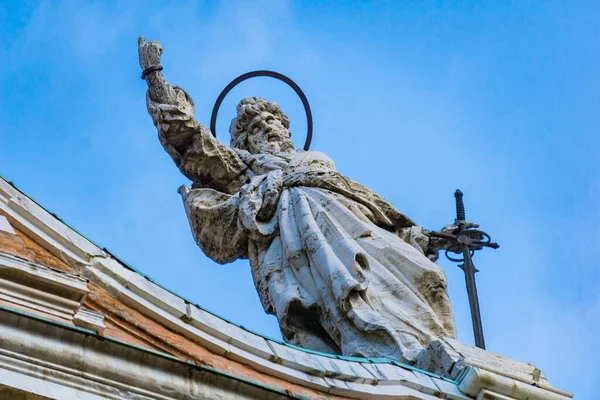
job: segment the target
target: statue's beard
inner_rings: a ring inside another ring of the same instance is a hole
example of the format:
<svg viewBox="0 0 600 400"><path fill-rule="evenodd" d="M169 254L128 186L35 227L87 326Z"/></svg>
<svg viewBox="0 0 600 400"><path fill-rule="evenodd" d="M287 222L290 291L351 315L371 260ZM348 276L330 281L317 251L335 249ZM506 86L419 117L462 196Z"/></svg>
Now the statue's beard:
<svg viewBox="0 0 600 400"><path fill-rule="evenodd" d="M294 144L289 140L283 140L279 141L267 142L269 141L262 142L260 147L256 153L265 153L274 154L290 152L294 150Z"/></svg>
<svg viewBox="0 0 600 400"><path fill-rule="evenodd" d="M280 148L281 152L286 152L293 151L294 149L294 145L292 141L288 140L282 140L284 141L280 142Z"/></svg>

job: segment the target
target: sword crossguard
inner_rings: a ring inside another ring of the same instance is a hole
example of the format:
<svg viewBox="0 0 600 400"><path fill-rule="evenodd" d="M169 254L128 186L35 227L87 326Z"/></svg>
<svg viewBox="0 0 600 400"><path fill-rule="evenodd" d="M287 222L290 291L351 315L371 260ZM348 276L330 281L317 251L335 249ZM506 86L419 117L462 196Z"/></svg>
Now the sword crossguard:
<svg viewBox="0 0 600 400"><path fill-rule="evenodd" d="M444 243L441 248L445 249L446 257L450 260L456 262L463 262L465 258L457 258L453 257L448 253L462 254L466 247L472 257L476 251L487 247L495 249L499 248L499 244L491 241L491 236L479 228L479 224L475 222L467 222L465 218L465 209L463 199L463 194L459 189L454 192L456 208L456 213L457 217L454 224L445 227L440 231L428 233L430 237L444 239Z"/></svg>

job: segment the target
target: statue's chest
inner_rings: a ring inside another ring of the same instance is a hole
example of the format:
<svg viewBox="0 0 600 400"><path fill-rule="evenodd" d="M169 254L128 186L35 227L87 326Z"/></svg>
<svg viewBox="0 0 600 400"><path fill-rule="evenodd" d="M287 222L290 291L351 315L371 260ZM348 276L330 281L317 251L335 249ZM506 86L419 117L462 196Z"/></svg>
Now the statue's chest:
<svg viewBox="0 0 600 400"><path fill-rule="evenodd" d="M250 167L255 175L260 175L267 174L276 170L283 170L284 174L288 174L306 172L317 172L321 171L326 172L336 171L335 165L332 159L322 152L316 151L305 151L301 150L291 154L269 155L262 154L254 157Z"/></svg>
<svg viewBox="0 0 600 400"><path fill-rule="evenodd" d="M328 172L336 170L333 160L323 153L318 151L300 151L295 153L293 158L291 159L284 172L289 173L323 171Z"/></svg>

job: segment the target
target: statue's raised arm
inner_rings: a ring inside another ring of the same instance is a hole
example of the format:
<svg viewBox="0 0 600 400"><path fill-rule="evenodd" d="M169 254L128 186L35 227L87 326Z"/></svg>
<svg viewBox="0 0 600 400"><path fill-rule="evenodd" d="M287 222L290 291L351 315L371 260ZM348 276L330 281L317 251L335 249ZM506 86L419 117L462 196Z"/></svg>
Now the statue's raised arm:
<svg viewBox="0 0 600 400"><path fill-rule="evenodd" d="M157 41L146 42L142 35L138 40L139 63L142 69L142 78L147 82L148 90L146 98L148 110L158 130L160 142L175 162L183 174L194 182L195 187L210 187L225 193L234 193L246 179L245 175L247 168L235 151L215 138L207 127L199 123L194 117L194 103L185 91L168 83L162 73L161 59L162 47Z"/></svg>

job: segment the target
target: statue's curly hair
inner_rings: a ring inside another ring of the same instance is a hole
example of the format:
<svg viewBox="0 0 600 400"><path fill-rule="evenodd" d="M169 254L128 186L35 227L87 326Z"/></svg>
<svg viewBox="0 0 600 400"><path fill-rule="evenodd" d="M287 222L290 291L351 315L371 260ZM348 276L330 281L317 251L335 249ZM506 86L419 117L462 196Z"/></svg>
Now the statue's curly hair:
<svg viewBox="0 0 600 400"><path fill-rule="evenodd" d="M237 107L237 116L231 122L230 128L231 142L231 146L241 149L247 150L247 133L246 129L249 123L258 115L262 112L267 111L280 121L285 128L289 129L290 122L288 117L282 112L278 104L274 103L262 98L254 97L249 97L240 101Z"/></svg>

